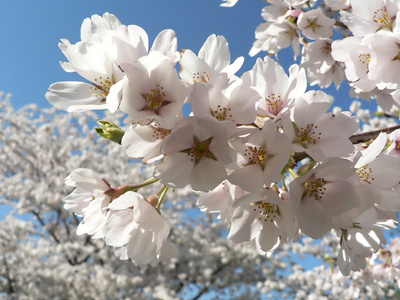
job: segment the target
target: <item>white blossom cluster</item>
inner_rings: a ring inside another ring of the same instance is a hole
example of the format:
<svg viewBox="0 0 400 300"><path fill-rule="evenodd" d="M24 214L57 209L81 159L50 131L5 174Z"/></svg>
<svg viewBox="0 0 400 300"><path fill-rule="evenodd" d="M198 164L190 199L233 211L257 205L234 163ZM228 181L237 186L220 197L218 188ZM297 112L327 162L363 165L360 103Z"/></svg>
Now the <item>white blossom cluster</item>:
<svg viewBox="0 0 400 300"><path fill-rule="evenodd" d="M120 111L126 115L125 123L130 124L125 132L112 124L103 127L103 134L119 144L128 157L137 158L154 167L154 177L139 184L115 187L95 172L85 168L76 169L66 179L66 185L76 188L65 200L65 208L82 218L78 228L78 234L87 234L105 241L120 259L130 259L141 266L156 265L159 261L168 262L177 257L178 250L169 237L172 228L163 215L164 197L168 190L188 187L200 193L198 204L202 210L219 213L222 221L230 227L228 238L236 244L253 242L260 254L270 255L289 241L297 242L300 232L316 240L334 231L341 240L337 260L340 271L346 275L366 267L366 259L378 251L386 241L382 230L396 228L398 223L400 167L398 133L382 133L369 143L354 136L359 128L359 120L348 112L328 113L333 100L322 91L308 91L305 70L297 65L291 65L288 76L281 66L269 57L257 60L253 68L239 77L234 74L242 67L243 58L238 58L232 64L228 44L223 36L210 35L197 54L188 49L178 52L177 39L173 30L164 30L155 39L150 50L147 33L136 25L124 26L114 15L106 13L103 17L96 15L83 22L80 42L73 44L63 38L59 46L69 61L60 64L68 72L76 72L89 82L58 82L51 85L46 97L55 107L72 112L101 109L114 113ZM276 18L275 25L285 18L296 33L301 32L309 39L328 38L332 33L333 19L326 17L320 9L303 12L304 2L274 1L274 5L268 6L265 13ZM159 192L146 196L139 189L157 181L164 185ZM183 117L182 106L191 103L191 116ZM280 3L288 9L282 17L275 14L281 10ZM179 60L180 74L175 67Z"/></svg>
<svg viewBox="0 0 400 300"><path fill-rule="evenodd" d="M168 264L161 264L144 270L133 264L119 260L103 242L87 235L75 236L80 221L63 208L63 199L72 189L64 184L64 177L71 169L88 168L109 179L112 185L136 180L143 181L151 174L138 163L132 163L117 145L99 137L91 130L96 116L92 111L81 114L68 114L57 112L55 108L42 109L32 104L17 110L11 104L8 96L3 98L0 91L0 155L2 162L0 169L0 186L2 215L0 219L0 299L7 299L166 299L191 299L207 294L217 293L227 300L232 295L245 295L250 292L256 299L262 292L254 290L255 283L268 278L276 283L281 279L270 270L287 270L292 264L283 261L289 256L286 251L277 253L273 260L258 255L255 250L244 245L229 245L224 237L225 231L223 224L215 222L208 216L201 214L197 217L189 214L195 207L195 201L186 201L194 197L189 189L180 189L168 196L168 205L163 206L163 215L174 229L168 237L179 247L179 259ZM155 185L142 188L141 193L155 193L159 187ZM5 211L9 211L7 216L3 217Z"/></svg>
<svg viewBox="0 0 400 300"><path fill-rule="evenodd" d="M266 22L259 25L256 30L256 39L249 55L254 55L262 51L266 51L272 55L276 55L279 51L292 45L296 58L301 52L301 64L306 70L309 83L313 85L317 84L323 88L330 86L333 82L338 87L346 78L352 88L352 96L368 99L373 98L384 111L389 111L394 107L398 112L400 105L399 86L399 27L397 18L400 7L399 1L393 0L378 0L374 1L354 0L329 0L319 1L318 6L314 8L315 2L309 1L268 0L269 5L263 9L262 16Z"/></svg>

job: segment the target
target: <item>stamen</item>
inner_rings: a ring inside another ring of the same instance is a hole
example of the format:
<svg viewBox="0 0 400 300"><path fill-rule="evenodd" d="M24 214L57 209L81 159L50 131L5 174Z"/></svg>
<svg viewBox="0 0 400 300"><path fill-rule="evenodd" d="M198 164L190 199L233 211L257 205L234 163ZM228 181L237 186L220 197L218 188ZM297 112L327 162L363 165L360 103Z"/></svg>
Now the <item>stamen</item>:
<svg viewBox="0 0 400 300"><path fill-rule="evenodd" d="M113 74L110 80L110 76L105 79L102 78L104 77L95 78L93 84L95 86L90 86L89 89L90 89L90 93L94 95L96 97L101 97L100 103L105 101L105 99L108 95L110 91L111 86L115 83L115 79Z"/></svg>
<svg viewBox="0 0 400 300"><path fill-rule="evenodd" d="M218 160L217 159L213 153L209 151L209 147L211 143L212 139L212 137L208 138L207 140L201 141L195 136L194 137L194 146L191 148L186 149L181 151L181 152L185 153L189 156L191 161L192 161L196 164L200 162L200 160L204 157L209 158L214 160Z"/></svg>
<svg viewBox="0 0 400 300"><path fill-rule="evenodd" d="M193 74L193 82L201 82L208 83L210 79L210 74L209 74L205 72L204 71L201 75L199 72Z"/></svg>
<svg viewBox="0 0 400 300"><path fill-rule="evenodd" d="M301 127L297 135L297 141L300 143L311 143L315 145L317 140L319 140L322 134L321 132L317 132L316 130L318 127L319 126L314 126L314 124L307 124L306 128Z"/></svg>
<svg viewBox="0 0 400 300"><path fill-rule="evenodd" d="M264 220L264 222L274 222L275 219L278 213L279 216L279 213L278 208L276 204L267 203L263 201L259 201L261 202L256 202L252 204L254 213L255 212L259 211L257 212L261 215L257 218L260 220Z"/></svg>
<svg viewBox="0 0 400 300"><path fill-rule="evenodd" d="M221 107L221 105L218 105L217 109L213 111L211 111L213 116L214 116L217 120L222 121L228 120L235 121L230 118L232 118L232 114L230 114L231 110L231 108Z"/></svg>
<svg viewBox="0 0 400 300"><path fill-rule="evenodd" d="M141 111L147 110L151 110L155 112L153 113L159 114L159 109L166 105L170 103L170 101L166 100L166 95L164 91L163 90L164 88L158 84L155 88L150 90L150 92L145 94L141 94L147 105L147 106L143 107Z"/></svg>
<svg viewBox="0 0 400 300"><path fill-rule="evenodd" d="M381 29L383 28L387 28L391 29L392 21L388 15L388 14L385 9L381 8L383 9L379 9L374 12L374 16L373 17L375 21L381 25Z"/></svg>
<svg viewBox="0 0 400 300"><path fill-rule="evenodd" d="M267 103L267 110L272 114L276 116L277 116L280 111L281 111L283 106L283 102L280 95L270 94L272 95L267 96L265 99Z"/></svg>
<svg viewBox="0 0 400 300"><path fill-rule="evenodd" d="M324 178L319 178L314 181L309 181L304 184L305 185L305 189L308 196L310 198L314 197L315 200L319 200L323 198L324 192L327 189L323 186L327 183Z"/></svg>
<svg viewBox="0 0 400 300"><path fill-rule="evenodd" d="M371 177L370 179L370 174L372 173L372 169L368 167L367 168L368 164L365 165L357 170L357 173L362 181L369 183L367 184L372 184L372 182L374 179L374 177Z"/></svg>

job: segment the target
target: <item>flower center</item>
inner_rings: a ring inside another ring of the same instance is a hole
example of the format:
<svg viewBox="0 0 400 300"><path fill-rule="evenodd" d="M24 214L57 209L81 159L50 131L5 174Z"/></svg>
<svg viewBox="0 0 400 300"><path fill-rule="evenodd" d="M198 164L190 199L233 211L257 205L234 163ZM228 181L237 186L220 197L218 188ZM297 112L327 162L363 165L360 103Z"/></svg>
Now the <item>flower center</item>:
<svg viewBox="0 0 400 300"><path fill-rule="evenodd" d="M164 139L171 133L171 129L165 129L160 127L154 126L152 126L153 130L153 133L152 137L154 138L163 140Z"/></svg>
<svg viewBox="0 0 400 300"><path fill-rule="evenodd" d="M141 110L151 110L155 112L157 114L159 114L159 109L166 105L170 103L170 102L165 99L166 95L164 91L163 90L164 88L158 84L156 88L150 90L150 92L145 94L142 94L142 96L145 101L147 106L146 106Z"/></svg>
<svg viewBox="0 0 400 300"><path fill-rule="evenodd" d="M322 133L320 132L316 132L315 130L319 127L313 124L307 124L306 128L302 127L299 130L297 134L297 141L300 143L311 143L315 145L317 140L319 140Z"/></svg>
<svg viewBox="0 0 400 300"><path fill-rule="evenodd" d="M357 173L362 181L367 182L369 184L371 184L374 179L374 177L371 177L370 179L370 174L372 173L372 169L368 167L368 164L365 165L357 170Z"/></svg>
<svg viewBox="0 0 400 300"><path fill-rule="evenodd" d="M385 9L382 8L375 11L374 14L373 19L374 17L375 22L379 23L381 26L381 28L387 28L391 29L392 21L388 15Z"/></svg>
<svg viewBox="0 0 400 300"><path fill-rule="evenodd" d="M256 202L252 204L254 213L255 212L259 211L257 212L261 215L257 218L260 220L264 220L264 222L269 222L267 221L273 222L275 219L277 214L279 214L278 208L276 204L267 203L263 201L259 201L261 202Z"/></svg>
<svg viewBox="0 0 400 300"><path fill-rule="evenodd" d="M230 113L231 112L231 108L221 107L219 104L216 110L212 111L212 115L219 121L231 120L232 116Z"/></svg>
<svg viewBox="0 0 400 300"><path fill-rule="evenodd" d="M368 71L369 68L370 59L370 55L368 52L367 54L363 53L361 54L359 54L359 59L361 63L365 66Z"/></svg>
<svg viewBox="0 0 400 300"><path fill-rule="evenodd" d="M267 103L267 110L272 114L276 116L277 116L280 111L281 111L283 106L283 102L280 95L279 95L272 94L265 98L265 99Z"/></svg>
<svg viewBox="0 0 400 300"><path fill-rule="evenodd" d="M201 72L198 72L193 74L193 82L201 82L208 83L210 79L210 74L206 73L207 72L202 72L202 74L199 73Z"/></svg>
<svg viewBox="0 0 400 300"><path fill-rule="evenodd" d="M211 143L212 139L212 137L208 138L207 140L201 141L195 136L194 137L194 146L191 148L183 150L180 152L186 153L195 164L198 164L203 157L205 157L210 159L217 160L217 159L213 153L209 151L209 147Z"/></svg>
<svg viewBox="0 0 400 300"><path fill-rule="evenodd" d="M266 162L273 155L268 155L266 149L262 147L252 146L247 146L247 148L245 151L244 155L248 160L250 165L251 164L259 164L262 168L264 170Z"/></svg>
<svg viewBox="0 0 400 300"><path fill-rule="evenodd" d="M115 83L115 79L113 74L110 80L110 77L105 78L101 77L94 79L93 85L95 86L89 86L90 92L90 93L94 95L95 97L99 97L103 98L102 102L104 98L106 98L109 93L111 86Z"/></svg>
<svg viewBox="0 0 400 300"><path fill-rule="evenodd" d="M307 20L308 22L308 26L305 28L311 28L315 33L316 29L317 29L321 27L319 23L318 25L317 18L315 17L313 18L311 18Z"/></svg>
<svg viewBox="0 0 400 300"><path fill-rule="evenodd" d="M316 200L321 200L326 189L324 186L327 183L324 178L319 178L314 181L309 181L305 183L305 189L307 194L309 198L313 198L312 197Z"/></svg>

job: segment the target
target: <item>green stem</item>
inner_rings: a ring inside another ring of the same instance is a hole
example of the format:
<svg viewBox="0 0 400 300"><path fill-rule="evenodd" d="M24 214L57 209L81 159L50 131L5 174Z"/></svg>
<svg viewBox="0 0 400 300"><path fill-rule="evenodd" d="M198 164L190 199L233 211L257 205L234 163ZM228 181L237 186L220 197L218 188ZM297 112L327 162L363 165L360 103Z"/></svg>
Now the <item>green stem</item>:
<svg viewBox="0 0 400 300"><path fill-rule="evenodd" d="M288 170L291 175L295 178L298 178L300 176L291 168L288 169Z"/></svg>
<svg viewBox="0 0 400 300"><path fill-rule="evenodd" d="M160 180L154 177L151 178L139 184L130 186L134 192L135 191L136 191L145 186L147 186L152 184Z"/></svg>
<svg viewBox="0 0 400 300"><path fill-rule="evenodd" d="M154 177L136 185L126 185L120 186L116 188L111 188L105 192L103 193L105 194L111 198L112 200L117 198L129 191L137 192L139 189L145 186L150 185L160 180Z"/></svg>
<svg viewBox="0 0 400 300"><path fill-rule="evenodd" d="M168 186L164 185L162 189L157 193L157 195L159 198L158 204L156 206L157 209L159 209L167 192L169 188Z"/></svg>

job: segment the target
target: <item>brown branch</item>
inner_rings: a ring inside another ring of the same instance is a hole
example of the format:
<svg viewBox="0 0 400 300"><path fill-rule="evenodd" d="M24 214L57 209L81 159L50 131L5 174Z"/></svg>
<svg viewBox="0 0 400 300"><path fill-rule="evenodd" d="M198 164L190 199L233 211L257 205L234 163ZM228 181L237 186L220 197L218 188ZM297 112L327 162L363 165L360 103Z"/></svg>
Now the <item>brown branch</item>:
<svg viewBox="0 0 400 300"><path fill-rule="evenodd" d="M213 271L210 282L209 284L205 284L205 285L192 300L196 300L200 298L203 294L209 291L209 287L213 284L216 279L215 278L216 275L224 269L227 265L228 264L223 264L218 268Z"/></svg>

